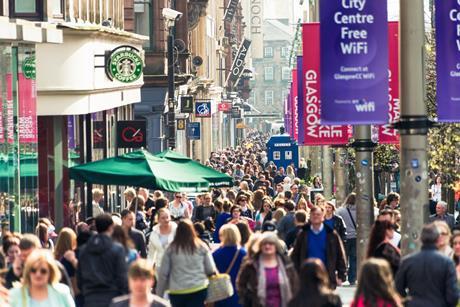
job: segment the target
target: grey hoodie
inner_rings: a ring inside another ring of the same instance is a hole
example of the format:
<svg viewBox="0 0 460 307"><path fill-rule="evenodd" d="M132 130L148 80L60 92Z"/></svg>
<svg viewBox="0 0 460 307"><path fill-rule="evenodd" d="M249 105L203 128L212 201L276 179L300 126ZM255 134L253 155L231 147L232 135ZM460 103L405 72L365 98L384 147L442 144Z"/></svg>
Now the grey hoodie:
<svg viewBox="0 0 460 307"><path fill-rule="evenodd" d="M341 217L344 220L347 232L347 239L354 239L357 237L356 228L352 221L352 220L349 213L347 209L348 208L353 218L355 223L356 223L356 205L352 205L348 204L343 207L339 208L336 212L337 215Z"/></svg>
<svg viewBox="0 0 460 307"><path fill-rule="evenodd" d="M187 253L181 250L177 252L171 248L171 245L168 247L163 257L158 278L157 293L160 297L163 297L165 291L176 292L191 290L189 293L195 292L194 289L198 291L207 287L208 285L208 277L217 271L213 258L209 249L204 244L200 245L193 254Z"/></svg>

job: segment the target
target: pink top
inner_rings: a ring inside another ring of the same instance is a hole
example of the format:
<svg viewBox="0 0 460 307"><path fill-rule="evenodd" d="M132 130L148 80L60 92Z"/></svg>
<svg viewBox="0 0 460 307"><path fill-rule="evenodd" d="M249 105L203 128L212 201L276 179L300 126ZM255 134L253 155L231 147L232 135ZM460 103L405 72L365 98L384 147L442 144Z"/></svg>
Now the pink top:
<svg viewBox="0 0 460 307"><path fill-rule="evenodd" d="M393 303L385 302L383 299L379 298L378 297L376 307L396 307L396 305L392 304ZM364 296L360 296L357 302L355 301L350 305L353 307L367 307L364 303Z"/></svg>
<svg viewBox="0 0 460 307"><path fill-rule="evenodd" d="M266 304L265 306L277 307L281 306L281 293L279 284L278 271L278 267L273 267L275 268L265 268L266 286Z"/></svg>

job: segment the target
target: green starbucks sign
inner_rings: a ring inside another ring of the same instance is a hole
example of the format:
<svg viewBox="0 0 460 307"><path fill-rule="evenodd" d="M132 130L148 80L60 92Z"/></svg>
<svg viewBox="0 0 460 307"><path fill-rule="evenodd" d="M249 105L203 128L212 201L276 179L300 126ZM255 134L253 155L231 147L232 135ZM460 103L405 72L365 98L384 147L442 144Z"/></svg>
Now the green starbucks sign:
<svg viewBox="0 0 460 307"><path fill-rule="evenodd" d="M106 67L107 74L111 80L117 80L124 83L130 83L135 81L139 79L142 74L143 65L143 61L139 54L138 50L136 48L128 46L123 46L116 49L111 52L107 62Z"/></svg>
<svg viewBox="0 0 460 307"><path fill-rule="evenodd" d="M29 56L31 57L27 57L23 60L22 67L22 71L25 78L30 79L36 79L36 73L35 56Z"/></svg>

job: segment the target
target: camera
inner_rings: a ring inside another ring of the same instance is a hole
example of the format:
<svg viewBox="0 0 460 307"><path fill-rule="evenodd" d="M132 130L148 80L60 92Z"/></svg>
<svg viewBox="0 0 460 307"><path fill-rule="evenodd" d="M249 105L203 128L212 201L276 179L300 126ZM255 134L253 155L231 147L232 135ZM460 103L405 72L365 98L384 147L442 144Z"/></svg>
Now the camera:
<svg viewBox="0 0 460 307"><path fill-rule="evenodd" d="M163 8L162 12L162 16L167 19L169 20L176 21L180 19L182 17L183 13L180 12L169 8Z"/></svg>

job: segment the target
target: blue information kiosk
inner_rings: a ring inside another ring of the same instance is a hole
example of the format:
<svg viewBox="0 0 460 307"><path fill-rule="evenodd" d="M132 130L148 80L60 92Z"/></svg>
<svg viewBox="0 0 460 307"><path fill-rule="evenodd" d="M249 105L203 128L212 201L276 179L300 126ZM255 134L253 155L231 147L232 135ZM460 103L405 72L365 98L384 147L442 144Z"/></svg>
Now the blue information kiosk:
<svg viewBox="0 0 460 307"><path fill-rule="evenodd" d="M269 161L273 161L278 168L282 166L286 169L292 162L297 170L299 162L298 146L297 142L291 139L289 135L285 134L281 135L275 135L271 137L267 143L268 159Z"/></svg>

